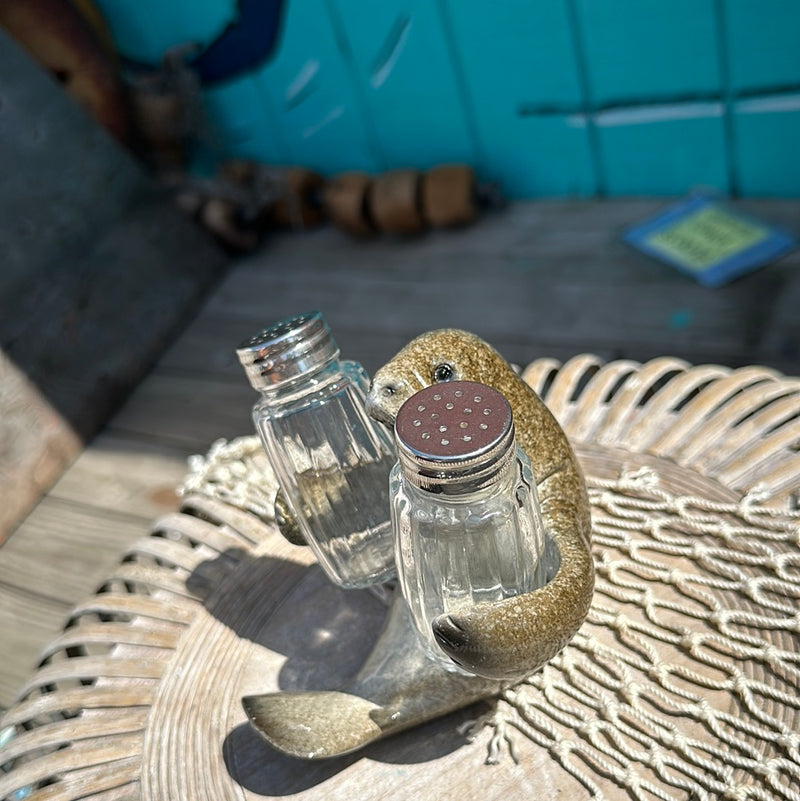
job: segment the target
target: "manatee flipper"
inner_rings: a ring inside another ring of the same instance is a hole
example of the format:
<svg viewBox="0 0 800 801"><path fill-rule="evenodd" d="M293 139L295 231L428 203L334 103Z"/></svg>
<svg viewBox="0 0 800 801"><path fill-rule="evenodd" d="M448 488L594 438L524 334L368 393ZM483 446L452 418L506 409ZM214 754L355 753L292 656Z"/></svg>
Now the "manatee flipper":
<svg viewBox="0 0 800 801"><path fill-rule="evenodd" d="M403 403L414 393L434 383L449 380L468 380L484 383L502 393L511 405L518 443L531 459L546 534L557 549L561 564L549 583L535 591L497 602L481 604L435 619L432 630L441 648L460 666L481 676L496 678L521 678L534 671L558 653L576 633L588 612L594 588L594 567L591 553L589 504L582 472L565 434L545 404L496 350L472 333L453 329L441 329L418 336L375 374L367 400L368 411L375 419L391 425Z"/></svg>
<svg viewBox="0 0 800 801"><path fill-rule="evenodd" d="M340 691L306 691L280 692L244 697L242 702L251 724L272 747L291 756L306 759L318 759L345 755L383 737L414 726L498 693L507 683L445 670L425 654L415 632L404 600L397 590L384 625L371 653L353 680Z"/></svg>
<svg viewBox="0 0 800 801"><path fill-rule="evenodd" d="M278 490L274 504L275 518L276 524L280 532L286 540L295 545L308 545L291 510L282 491Z"/></svg>
<svg viewBox="0 0 800 801"><path fill-rule="evenodd" d="M433 621L433 632L439 646L460 666L480 676L496 678L520 678L536 670L560 652L578 631L588 613L593 593L595 572L590 541L591 524L588 498L582 473L564 432L538 397L531 390L527 410L530 418L518 436L531 458L548 544L557 550L558 568L549 582L534 591L500 601L476 605L466 610L441 616Z"/></svg>
<svg viewBox="0 0 800 801"><path fill-rule="evenodd" d="M588 513L573 519L565 527L556 525L548 544L559 551L558 569L550 581L534 591L497 602L479 604L462 611L440 616L433 621L433 630L437 643L454 662L479 676L498 678L520 678L538 669L561 651L580 628L589 610L594 582L594 566L588 542L574 541L584 531L588 534ZM546 517L552 526L556 519L552 514ZM564 536L565 528L573 536Z"/></svg>
<svg viewBox="0 0 800 801"><path fill-rule="evenodd" d="M273 748L296 758L316 759L347 754L384 735L380 727L372 718L370 714L382 712L382 708L363 698L345 692L327 691L298 692L280 692L243 697L242 703L252 725Z"/></svg>

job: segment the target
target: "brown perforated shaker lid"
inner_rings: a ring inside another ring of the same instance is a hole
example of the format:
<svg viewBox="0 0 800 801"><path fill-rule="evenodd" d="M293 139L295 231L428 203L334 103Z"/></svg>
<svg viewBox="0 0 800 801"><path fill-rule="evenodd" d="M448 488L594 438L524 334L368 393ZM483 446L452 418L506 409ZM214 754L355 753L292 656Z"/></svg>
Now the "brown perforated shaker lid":
<svg viewBox="0 0 800 801"><path fill-rule="evenodd" d="M432 385L418 392L403 404L396 418L395 432L400 458L407 476L419 486L428 489L445 484L452 486L467 479L471 487L479 480L489 478L501 469L514 438L513 418L509 404L503 395L491 387L475 382L457 381Z"/></svg>

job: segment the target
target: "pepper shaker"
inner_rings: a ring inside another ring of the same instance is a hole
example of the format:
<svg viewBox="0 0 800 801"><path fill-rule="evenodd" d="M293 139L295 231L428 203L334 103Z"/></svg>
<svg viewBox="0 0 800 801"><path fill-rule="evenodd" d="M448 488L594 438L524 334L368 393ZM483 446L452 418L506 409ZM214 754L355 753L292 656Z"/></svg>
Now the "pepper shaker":
<svg viewBox="0 0 800 801"><path fill-rule="evenodd" d="M436 644L431 624L437 617L483 602L495 601L531 591L545 582L544 533L530 461L516 442L511 408L502 394L478 382L457 381L429 386L407 400L396 416L395 436L399 459L391 474L392 515L398 576L415 628L428 655L452 671L458 669Z"/></svg>

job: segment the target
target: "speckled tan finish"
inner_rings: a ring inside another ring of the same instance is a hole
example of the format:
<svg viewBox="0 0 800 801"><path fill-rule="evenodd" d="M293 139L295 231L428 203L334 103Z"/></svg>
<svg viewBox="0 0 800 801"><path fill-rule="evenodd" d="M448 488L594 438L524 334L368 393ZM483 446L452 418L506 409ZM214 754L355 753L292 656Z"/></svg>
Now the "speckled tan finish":
<svg viewBox="0 0 800 801"><path fill-rule="evenodd" d="M402 594L396 590L384 626L368 658L347 686L337 691L276 692L242 698L243 706L253 726L272 747L293 757L312 759L335 757L357 750L375 740L417 725L484 698L498 694L508 683L445 670L429 658L420 645Z"/></svg>
<svg viewBox="0 0 800 801"><path fill-rule="evenodd" d="M278 692L242 699L251 724L275 748L294 757L314 759L336 756L356 750L371 742L496 693L509 684L536 670L566 645L584 621L593 593L594 569L590 551L589 507L583 477L565 434L544 404L495 350L474 335L454 330L441 330L418 337L375 375L367 403L371 416L391 425L405 399L434 382L435 368L446 363L451 369L450 380L473 380L494 387L508 399L514 416L518 442L530 455L546 527L561 556L560 568L550 582L540 590L501 602L474 606L469 612L441 617L433 623L438 640L454 661L478 676L447 672L427 658L417 642L403 597L397 591L384 628L366 662L348 686L337 692Z"/></svg>
<svg viewBox="0 0 800 801"><path fill-rule="evenodd" d="M474 380L494 387L508 399L513 411L518 441L530 458L535 476L544 523L560 554L560 567L551 581L539 590L502 601L477 605L467 612L442 616L432 624L439 644L457 664L479 675L491 678L519 678L533 671L557 654L572 638L587 615L594 587L594 568L590 547L590 513L583 475L564 432L542 401L493 348L473 334L449 328L427 333L415 339L375 374L368 399L368 409L372 417L391 424L404 401L416 392L435 382L434 373L438 365L447 364L452 368L451 380Z"/></svg>
<svg viewBox="0 0 800 801"><path fill-rule="evenodd" d="M282 535L293 545L306 546L307 543L282 490L278 490L274 503L275 511L275 521Z"/></svg>

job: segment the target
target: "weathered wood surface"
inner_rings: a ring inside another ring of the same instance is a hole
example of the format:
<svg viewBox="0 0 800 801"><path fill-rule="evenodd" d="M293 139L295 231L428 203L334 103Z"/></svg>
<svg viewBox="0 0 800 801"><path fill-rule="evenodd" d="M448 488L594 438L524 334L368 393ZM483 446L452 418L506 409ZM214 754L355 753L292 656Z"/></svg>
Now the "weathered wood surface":
<svg viewBox="0 0 800 801"><path fill-rule="evenodd" d="M111 568L115 566L126 544L147 533L150 520L109 510L99 515L92 509L65 501L47 498L26 518L24 536L13 536L3 547L0 562L0 585L16 585L45 598L75 604L85 596L88 588L96 588ZM91 562L87 561L87 555L91 555Z"/></svg>
<svg viewBox="0 0 800 801"><path fill-rule="evenodd" d="M204 452L212 441L220 437L232 437L252 430L250 410L257 397L248 383L235 377L221 380L216 377L181 375L156 370L139 388L114 419L113 428L129 435L171 444L185 448L194 448L196 452Z"/></svg>
<svg viewBox="0 0 800 801"><path fill-rule="evenodd" d="M48 497L85 505L88 500L94 506L151 520L157 516L179 508L179 499L176 490L187 470L187 457L202 450L196 446L179 447L138 437L130 437L116 430L98 435L51 489ZM92 496L86 496L90 487Z"/></svg>
<svg viewBox="0 0 800 801"><path fill-rule="evenodd" d="M0 542L79 452L82 442L91 437L119 406L166 345L181 330L227 262L208 236L181 214L127 153L0 29L0 126L2 130L0 204L0 249L3 261L0 270L0 479Z"/></svg>
<svg viewBox="0 0 800 801"><path fill-rule="evenodd" d="M15 696L25 677L32 671L37 656L42 647L60 631L72 606L68 601L54 601L35 592L28 592L23 587L0 583L0 629L2 640L2 666L0 670L0 707L6 707Z"/></svg>
<svg viewBox="0 0 800 801"><path fill-rule="evenodd" d="M55 479L80 452L82 445L81 440L64 419L41 395L27 377L0 349L0 490L3 502L0 506L0 544L19 521L21 517L52 484Z"/></svg>
<svg viewBox="0 0 800 801"><path fill-rule="evenodd" d="M273 240L262 253L243 262L221 286L184 337L161 363L163 367L235 376L240 372L232 350L242 337L275 320L312 307L323 309L345 354L362 362L372 372L414 335L434 327L449 325L471 329L497 346L507 358L523 363L541 354L563 358L586 350L589 343L599 356L647 359L667 352L697 362L718 361L725 364L763 363L792 373L800 370L800 282L797 278L800 251L717 291L704 288L672 269L638 253L619 239L624 228L664 208L662 201L638 200L600 203L570 202L517 204L502 212L487 216L472 228L405 240L380 238L357 244L339 232L326 229ZM789 202L747 201L736 205L796 232L800 231L800 205Z"/></svg>
<svg viewBox="0 0 800 801"><path fill-rule="evenodd" d="M31 598L65 609L92 591L129 542L146 533L151 520L174 501L168 485L178 483L188 454L205 452L214 439L251 433L250 406L255 398L235 359L234 348L243 338L279 318L317 306L325 313L345 356L361 361L372 372L418 332L444 324L462 326L483 335L509 359L524 364L541 355L562 359L589 350L607 359L624 356L642 360L662 354L680 355L692 362L762 363L796 375L800 372L800 252L715 292L700 287L669 268L643 257L620 242L619 231L663 206L660 201L634 200L603 203L550 202L518 204L484 218L471 228L406 240L383 238L358 243L332 229L271 237L260 252L240 262L173 346L42 503L0 550L0 589L10 597ZM0 640L14 643L0 665L0 706L8 706L48 638L48 631L18 619L19 605L0 605ZM800 229L800 203L751 201L743 207L796 232Z"/></svg>
<svg viewBox="0 0 800 801"><path fill-rule="evenodd" d="M0 775L0 797L38 781L46 787L32 797L231 800L285 797L312 799L455 798L461 799L550 798L628 800L644 787L652 797L739 797L746 788L759 787L767 798L789 797L782 789L796 786L797 755L782 742L797 726L799 677L792 667L799 636L794 630L796 587L791 575L798 517L790 504L797 489L800 380L782 378L768 368L691 367L669 356L641 365L583 355L557 369L551 358L528 364L523 376L543 397L575 444L590 490L598 567L595 601L582 631L557 659L506 698L472 745L463 727L487 708L477 705L367 746L347 757L311 762L281 756L263 742L245 719L241 696L273 690L314 690L340 688L362 663L381 625L384 609L371 592L343 591L328 582L308 549L289 544L272 525L233 506L202 496L188 497L181 512L165 516L111 572L103 592L81 604L73 616L74 626L49 644L46 662L26 683L24 700L11 708L3 721L17 726L17 738L0 751L0 761L22 757L9 773ZM484 766L491 736L498 737L499 765ZM737 501L754 487L772 508ZM764 784L763 766L773 766L772 783ZM505 753L507 736L520 762Z"/></svg>

